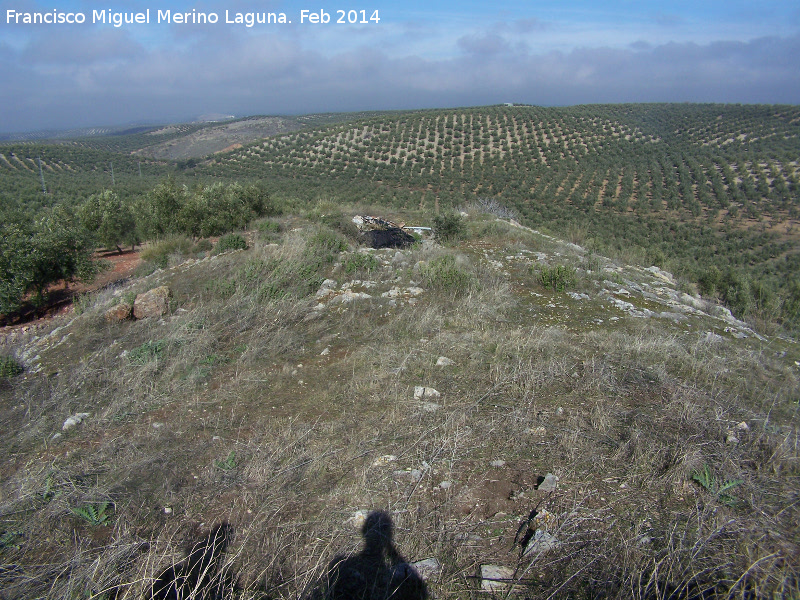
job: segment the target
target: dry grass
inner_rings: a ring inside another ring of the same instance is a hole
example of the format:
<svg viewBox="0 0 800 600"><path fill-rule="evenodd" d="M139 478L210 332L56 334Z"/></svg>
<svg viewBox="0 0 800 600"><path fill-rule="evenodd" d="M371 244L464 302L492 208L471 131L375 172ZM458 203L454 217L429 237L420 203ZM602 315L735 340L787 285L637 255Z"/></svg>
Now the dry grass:
<svg viewBox="0 0 800 600"><path fill-rule="evenodd" d="M796 597L798 593L798 502L797 375L753 344L715 345L657 321L633 321L616 329L578 331L540 325L528 314L509 279L486 267L476 254L425 246L406 252L408 268L381 266L370 271L373 299L314 311L314 291L323 277L346 280L329 245L341 239L329 229L296 221L279 236L279 246L266 245L160 271L131 284L138 290L168 283L176 303L166 319L108 325L101 318L112 297L102 293L52 341L69 332L68 341L39 347L43 371L0 384L3 462L0 489L0 587L4 598L112 598L140 598L154 576L183 557L182 548L214 524L227 520L235 532L226 560L241 598L298 598L313 595L334 555L357 551L361 539L352 519L357 510L383 509L394 518L397 546L410 561L436 556L444 569L428 586L437 598L478 597L475 574L485 562L513 566L528 598L679 598L707 590L707 597ZM467 276L468 285L456 289L433 285L413 304L378 299L382 290L421 281L419 261L429 266L439 260ZM524 558L512 544L519 523L536 505L555 515L549 531L561 542L557 549ZM75 516L73 508L103 501L114 503L111 525L92 525ZM692 478L707 466L718 483L741 480L727 499ZM419 384L439 390L438 409L427 411L412 393ZM53 440L66 416L90 412L87 422ZM535 490L538 475L557 474L559 488L550 494ZM735 445L725 440L742 420L749 424ZM450 357L454 366L436 367L438 356ZM526 244L523 234L509 243Z"/></svg>

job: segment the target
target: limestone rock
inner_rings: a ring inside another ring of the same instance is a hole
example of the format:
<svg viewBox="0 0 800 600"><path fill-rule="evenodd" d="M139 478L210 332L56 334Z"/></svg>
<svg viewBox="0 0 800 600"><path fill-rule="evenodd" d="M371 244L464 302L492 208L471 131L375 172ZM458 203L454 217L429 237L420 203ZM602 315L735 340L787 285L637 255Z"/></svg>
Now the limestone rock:
<svg viewBox="0 0 800 600"><path fill-rule="evenodd" d="M429 581L438 577L442 571L442 564L435 558L428 558L428 559L417 561L411 564L411 565L424 581Z"/></svg>
<svg viewBox="0 0 800 600"><path fill-rule="evenodd" d="M136 319L140 319L163 316L168 312L169 306L169 301L172 295L171 290L166 286L160 286L137 296L133 308L133 314Z"/></svg>
<svg viewBox="0 0 800 600"><path fill-rule="evenodd" d="M544 479L537 488L540 491L550 492L555 490L557 486L558 481L558 477L551 473L547 473Z"/></svg>
<svg viewBox="0 0 800 600"><path fill-rule="evenodd" d="M438 398L442 395L436 389L428 387L420 386L415 386L414 393L414 399L433 398Z"/></svg>
<svg viewBox="0 0 800 600"><path fill-rule="evenodd" d="M537 529L532 540L528 543L523 556L528 556L532 554L540 554L557 548L560 546L560 542L552 535L541 529Z"/></svg>
<svg viewBox="0 0 800 600"><path fill-rule="evenodd" d="M105 312L104 317L107 322L112 323L120 322L129 319L132 315L133 309L133 305L125 302L121 302Z"/></svg>
<svg viewBox="0 0 800 600"><path fill-rule="evenodd" d="M492 565L481 565L480 569L481 575L481 589L486 592L495 593L505 591L509 586L510 581L506 580L512 580L514 576L514 568Z"/></svg>
<svg viewBox="0 0 800 600"><path fill-rule="evenodd" d="M78 413L67 418L64 422L62 426L62 431L67 431L75 427L86 419L90 417L90 413Z"/></svg>

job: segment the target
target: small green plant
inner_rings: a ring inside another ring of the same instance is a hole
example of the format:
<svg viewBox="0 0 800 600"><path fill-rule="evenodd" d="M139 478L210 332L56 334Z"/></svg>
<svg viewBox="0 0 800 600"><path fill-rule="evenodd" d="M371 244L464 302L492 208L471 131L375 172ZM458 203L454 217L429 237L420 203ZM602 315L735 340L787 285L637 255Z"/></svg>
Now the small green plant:
<svg viewBox="0 0 800 600"><path fill-rule="evenodd" d="M159 340L155 341L149 341L130 351L129 356L131 363L142 365L153 360L160 358L167 345L166 340Z"/></svg>
<svg viewBox="0 0 800 600"><path fill-rule="evenodd" d="M113 511L113 504L108 501L103 501L96 504L88 504L78 507L72 507L71 512L75 515L93 526L108 525L111 519L111 515L109 511L109 506Z"/></svg>
<svg viewBox="0 0 800 600"><path fill-rule="evenodd" d="M61 495L61 492L54 490L53 479L53 474L51 473L47 475L45 481L44 490L40 494L41 499L45 502L48 502L56 498Z"/></svg>
<svg viewBox="0 0 800 600"><path fill-rule="evenodd" d="M9 379L18 375L24 371L23 367L17 360L10 356L0 356L0 379Z"/></svg>
<svg viewBox="0 0 800 600"><path fill-rule="evenodd" d="M346 274L350 274L361 270L369 272L375 270L380 266L380 262L373 255L359 252L346 257L343 262L343 268Z"/></svg>
<svg viewBox="0 0 800 600"><path fill-rule="evenodd" d="M217 254L227 251L248 249L247 242L240 234L227 234L220 237L214 249L214 253Z"/></svg>
<svg viewBox="0 0 800 600"><path fill-rule="evenodd" d="M552 289L556 291L563 291L574 286L577 280L576 271L574 267L563 265L558 265L554 267L542 266L539 272L539 282L546 288Z"/></svg>
<svg viewBox="0 0 800 600"><path fill-rule="evenodd" d="M698 483L701 487L714 496L721 502L726 505L733 506L737 502L736 498L726 493L744 482L741 480L730 480L723 483L713 474L708 464L705 464L702 470L692 472L692 480Z"/></svg>
<svg viewBox="0 0 800 600"><path fill-rule="evenodd" d="M0 534L0 550L5 549L21 549L21 542L24 537L23 533L19 531L7 531Z"/></svg>
<svg viewBox="0 0 800 600"><path fill-rule="evenodd" d="M267 219L265 220L259 221L256 225L257 230L261 233L270 234L277 234L281 232L281 226L278 222Z"/></svg>
<svg viewBox="0 0 800 600"><path fill-rule="evenodd" d="M236 453L232 450L229 454L226 459L222 460L216 460L215 463L216 466L224 471L230 471L236 468L237 465L236 460Z"/></svg>

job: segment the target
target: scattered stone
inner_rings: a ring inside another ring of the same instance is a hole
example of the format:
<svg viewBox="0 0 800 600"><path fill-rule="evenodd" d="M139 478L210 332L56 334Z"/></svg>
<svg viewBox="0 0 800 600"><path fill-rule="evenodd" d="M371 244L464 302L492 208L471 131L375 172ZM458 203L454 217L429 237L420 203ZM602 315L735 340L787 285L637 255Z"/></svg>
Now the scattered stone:
<svg viewBox="0 0 800 600"><path fill-rule="evenodd" d="M412 469L409 474L411 478L411 480L415 482L419 482L422 479L423 473L421 470L417 469Z"/></svg>
<svg viewBox="0 0 800 600"><path fill-rule="evenodd" d="M494 565L481 565L480 569L481 575L481 589L486 592L495 593L502 592L508 589L510 583L514 576L514 569L512 568Z"/></svg>
<svg viewBox="0 0 800 600"><path fill-rule="evenodd" d="M164 423L160 422L154 422L153 424L152 422L152 427L156 429L162 428L164 425Z"/></svg>
<svg viewBox="0 0 800 600"><path fill-rule="evenodd" d="M543 481L539 485L536 489L540 491L549 492L556 490L559 478L551 473L547 473Z"/></svg>
<svg viewBox="0 0 800 600"><path fill-rule="evenodd" d="M330 304L340 303L344 304L349 303L353 301L373 298L371 295L364 292L354 292L348 289L341 294L336 296L330 300Z"/></svg>
<svg viewBox="0 0 800 600"><path fill-rule="evenodd" d="M439 356L435 365L441 367L451 366L455 363L452 360L446 357L443 356Z"/></svg>
<svg viewBox="0 0 800 600"><path fill-rule="evenodd" d="M495 468L501 468L505 466L506 465L506 461L502 460L493 460L495 461L491 461L490 465Z"/></svg>
<svg viewBox="0 0 800 600"><path fill-rule="evenodd" d="M137 319L141 319L153 317L160 317L166 314L169 308L169 301L172 294L170 289L166 286L160 286L137 296L134 303L133 310L133 316Z"/></svg>
<svg viewBox="0 0 800 600"><path fill-rule="evenodd" d="M726 442L729 444L734 444L732 445L738 444L740 440L736 437L734 433L730 431L727 432Z"/></svg>
<svg viewBox="0 0 800 600"><path fill-rule="evenodd" d="M438 487L444 490L448 489L452 486L452 482L447 480L440 482Z"/></svg>
<svg viewBox="0 0 800 600"><path fill-rule="evenodd" d="M559 406L556 410L556 415L558 416L562 416L564 415L564 411L563 407Z"/></svg>
<svg viewBox="0 0 800 600"><path fill-rule="evenodd" d="M104 317L107 322L112 323L120 322L128 319L132 316L133 310L133 305L125 302L120 302L105 312Z"/></svg>
<svg viewBox="0 0 800 600"><path fill-rule="evenodd" d="M590 296L584 293L571 292L567 292L567 295L571 297L572 299L577 300L589 300Z"/></svg>
<svg viewBox="0 0 800 600"><path fill-rule="evenodd" d="M424 412L428 412L432 413L437 411L441 408L441 404L430 402L425 402L421 404L421 408Z"/></svg>
<svg viewBox="0 0 800 600"><path fill-rule="evenodd" d="M743 421L738 424L737 425L735 429L739 431L749 431L750 427L749 426L746 422Z"/></svg>
<svg viewBox="0 0 800 600"><path fill-rule="evenodd" d="M547 431L545 427L541 426L538 426L534 428L526 428L524 431L525 434L537 436L542 437L546 435Z"/></svg>
<svg viewBox="0 0 800 600"><path fill-rule="evenodd" d="M423 580L424 581L429 581L438 578L442 571L442 564L435 558L429 558L423 560L417 561L411 564L412 566Z"/></svg>
<svg viewBox="0 0 800 600"><path fill-rule="evenodd" d="M361 509L356 511L353 515L348 521L351 522L356 529L361 529L363 526L370 512L371 511Z"/></svg>
<svg viewBox="0 0 800 600"><path fill-rule="evenodd" d="M326 347L320 354L322 356L326 356L330 354L330 347Z"/></svg>
<svg viewBox="0 0 800 600"><path fill-rule="evenodd" d="M528 556L532 554L541 554L557 548L560 546L560 542L552 535L542 529L537 529L532 540L528 543L523 556Z"/></svg>
<svg viewBox="0 0 800 600"><path fill-rule="evenodd" d="M373 462L373 466L384 466L388 464L397 460L397 456L393 455L384 455L379 457Z"/></svg>
<svg viewBox="0 0 800 600"><path fill-rule="evenodd" d="M90 413L78 413L67 418L64 422L62 426L62 431L67 431L75 427L91 416Z"/></svg>
<svg viewBox="0 0 800 600"><path fill-rule="evenodd" d="M164 514L169 515L170 515L173 513L173 509L170 507L164 507L163 512L164 510Z"/></svg>
<svg viewBox="0 0 800 600"><path fill-rule="evenodd" d="M415 386L414 393L414 399L431 398L438 398L442 395L436 389L428 387L422 386Z"/></svg>

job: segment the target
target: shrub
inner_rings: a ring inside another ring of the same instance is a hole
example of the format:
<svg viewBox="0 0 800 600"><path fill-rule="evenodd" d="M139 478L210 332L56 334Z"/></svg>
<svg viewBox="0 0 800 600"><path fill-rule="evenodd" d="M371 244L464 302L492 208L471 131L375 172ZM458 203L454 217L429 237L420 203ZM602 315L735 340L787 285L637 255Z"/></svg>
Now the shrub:
<svg viewBox="0 0 800 600"><path fill-rule="evenodd" d="M549 288L558 291L563 291L574 286L577 280L576 271L574 267L563 265L558 265L554 267L542 266L539 272L539 281L545 288Z"/></svg>
<svg viewBox="0 0 800 600"><path fill-rule="evenodd" d="M0 356L0 379L6 379L14 377L22 373L24 369L12 356Z"/></svg>
<svg viewBox="0 0 800 600"><path fill-rule="evenodd" d="M218 254L226 251L237 250L242 250L247 249L247 241L239 234L227 234L220 237L214 250L214 254Z"/></svg>
<svg viewBox="0 0 800 600"><path fill-rule="evenodd" d="M261 233L268 234L276 234L281 232L282 228L278 222L267 219L259 221L256 225L256 229Z"/></svg>
<svg viewBox="0 0 800 600"><path fill-rule="evenodd" d="M433 218L433 230L436 241L445 242L454 241L463 238L465 234L465 226L463 220L459 214L453 213L438 215Z"/></svg>

